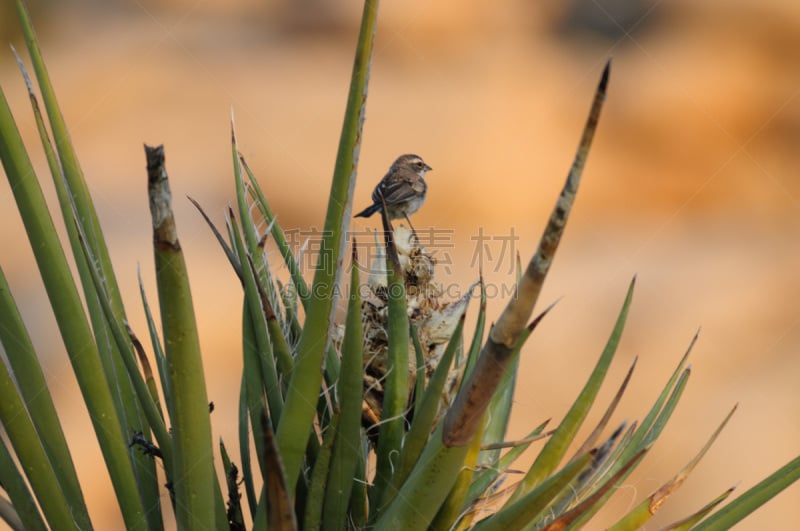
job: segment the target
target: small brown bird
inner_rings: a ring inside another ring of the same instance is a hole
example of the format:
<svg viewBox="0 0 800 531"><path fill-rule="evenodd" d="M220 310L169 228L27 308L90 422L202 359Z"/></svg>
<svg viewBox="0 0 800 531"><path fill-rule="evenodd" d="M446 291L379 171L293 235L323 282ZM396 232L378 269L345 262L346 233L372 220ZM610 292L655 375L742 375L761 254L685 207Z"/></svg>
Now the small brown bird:
<svg viewBox="0 0 800 531"><path fill-rule="evenodd" d="M394 161L389 170L375 188L372 194L373 204L355 215L355 217L368 217L382 209L381 194L386 205L388 217L393 220L404 217L414 231L408 216L416 212L421 206L425 199L427 187L424 177L426 172L433 169L417 155L411 154L406 154L400 156Z"/></svg>

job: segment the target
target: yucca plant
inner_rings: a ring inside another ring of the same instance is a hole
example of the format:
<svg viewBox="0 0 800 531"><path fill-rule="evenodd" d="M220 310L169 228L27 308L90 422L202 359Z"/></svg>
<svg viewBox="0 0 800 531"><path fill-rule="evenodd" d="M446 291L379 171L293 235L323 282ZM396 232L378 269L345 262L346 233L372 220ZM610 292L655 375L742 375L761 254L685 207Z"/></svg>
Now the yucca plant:
<svg viewBox="0 0 800 531"><path fill-rule="evenodd" d="M142 288L142 303L149 327L149 349L131 331L99 223L23 2L16 4L46 114L41 113L33 85L22 69L60 205L49 209L4 95L0 99L0 155L111 478L126 528L162 530L173 513L178 529L538 529L578 528L588 523L653 446L676 407L689 378L686 351L641 421L608 428L632 374L633 365L590 436L575 441L612 363L632 301L633 281L594 370L565 417L551 430L542 422L522 440L506 441L519 356L525 342L550 308L531 318L571 210L607 90L610 64L602 73L574 162L534 256L518 268L515 293L487 333L486 294L480 279L462 300L442 301L434 260L413 233L383 217L381 252L362 280L356 242L347 240L378 4L366 1L314 279L306 280L262 189L239 151L233 130L232 155L236 208L228 211L224 231L216 228L196 202L243 287L243 333L238 442L212 441L208 399L191 293L174 216L163 147L145 147L161 325L157 326ZM7 356L0 365L0 417L5 433L0 446L0 516L14 529L91 529L92 522L38 358L5 279L0 270L0 337ZM726 529L799 478L800 456L718 511L732 489L686 510L687 516L670 529ZM688 475L728 421L729 415L685 468L618 520L614 530L641 528ZM512 482L508 473L517 458L539 438L545 442L520 481ZM61 214L79 278L71 273L50 212ZM465 313L474 289L481 294L474 331L464 331ZM274 245L290 274L282 283L263 249ZM338 303L347 304L344 323L333 322Z"/></svg>

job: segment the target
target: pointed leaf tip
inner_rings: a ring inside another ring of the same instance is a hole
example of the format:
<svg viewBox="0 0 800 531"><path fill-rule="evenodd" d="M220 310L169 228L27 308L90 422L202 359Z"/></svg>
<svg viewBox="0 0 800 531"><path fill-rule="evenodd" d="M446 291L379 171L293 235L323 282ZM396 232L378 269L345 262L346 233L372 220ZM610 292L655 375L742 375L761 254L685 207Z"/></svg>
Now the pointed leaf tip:
<svg viewBox="0 0 800 531"><path fill-rule="evenodd" d="M623 431L627 425L627 421L623 420L619 426L614 431L609 439L612 441L616 440Z"/></svg>
<svg viewBox="0 0 800 531"><path fill-rule="evenodd" d="M13 44L9 44L11 50L14 56L23 77L29 96L34 97L34 92L33 85L23 61L19 55L16 49Z"/></svg>
<svg viewBox="0 0 800 531"><path fill-rule="evenodd" d="M552 303L530 322L526 327L529 332L532 332L544 318L555 306L559 302L560 298Z"/></svg>
<svg viewBox="0 0 800 531"><path fill-rule="evenodd" d="M610 71L612 60L613 59L609 58L604 68L598 87L598 92L605 94L607 87L610 75Z"/></svg>

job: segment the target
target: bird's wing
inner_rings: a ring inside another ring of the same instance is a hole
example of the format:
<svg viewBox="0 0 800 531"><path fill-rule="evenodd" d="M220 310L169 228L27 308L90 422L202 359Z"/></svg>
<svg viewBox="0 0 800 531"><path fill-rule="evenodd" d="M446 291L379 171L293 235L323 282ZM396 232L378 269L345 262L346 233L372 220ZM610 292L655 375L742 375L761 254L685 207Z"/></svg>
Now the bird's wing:
<svg viewBox="0 0 800 531"><path fill-rule="evenodd" d="M393 179L386 179L382 181L375 190L372 197L375 203L380 204L381 201L379 191L383 194L384 200L387 204L398 204L418 196L426 191L426 185L424 180L415 175L410 176L399 176Z"/></svg>

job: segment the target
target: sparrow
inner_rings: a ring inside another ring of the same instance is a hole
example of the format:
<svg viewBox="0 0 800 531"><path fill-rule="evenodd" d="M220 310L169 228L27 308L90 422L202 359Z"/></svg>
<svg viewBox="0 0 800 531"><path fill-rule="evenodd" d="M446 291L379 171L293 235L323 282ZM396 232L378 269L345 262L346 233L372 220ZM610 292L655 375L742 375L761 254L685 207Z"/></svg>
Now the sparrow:
<svg viewBox="0 0 800 531"><path fill-rule="evenodd" d="M426 172L433 169L416 154L404 154L397 158L392 164L388 171L375 188L372 194L373 204L355 215L355 217L369 217L383 208L382 196L387 208L387 214L390 220L397 219L404 217L414 231L408 216L416 212L422 205L425 199L427 187L424 177Z"/></svg>

